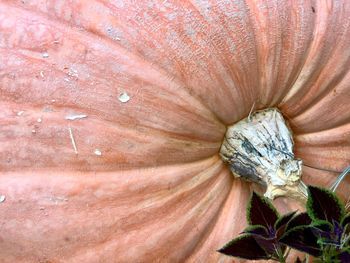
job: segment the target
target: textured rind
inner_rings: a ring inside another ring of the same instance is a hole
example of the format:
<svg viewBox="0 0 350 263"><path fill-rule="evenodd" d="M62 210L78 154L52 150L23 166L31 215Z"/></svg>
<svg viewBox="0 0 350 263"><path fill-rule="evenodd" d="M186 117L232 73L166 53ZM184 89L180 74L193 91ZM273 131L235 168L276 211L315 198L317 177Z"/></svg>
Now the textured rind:
<svg viewBox="0 0 350 263"><path fill-rule="evenodd" d="M0 262L229 262L233 260L216 253L218 249L244 228L245 207L249 194L248 186L239 180L234 180L219 158L218 153L225 131L225 127L246 117L254 104L254 110L277 106L291 125L294 134L296 156L312 167L304 167L303 181L325 186L330 185L340 171L350 164L350 111L350 69L350 1L288 0L184 1L179 2L147 0L136 1L79 0L21 1L3 0L0 5L0 194L7 197L0 205ZM339 193L348 197L349 182L348 178L339 188ZM296 204L277 199L280 209L287 210ZM86 114L87 118L71 121L64 118L73 114ZM124 91L131 97L125 104L117 99ZM78 155L74 149L69 128L73 133ZM95 155L96 148L102 155Z"/></svg>

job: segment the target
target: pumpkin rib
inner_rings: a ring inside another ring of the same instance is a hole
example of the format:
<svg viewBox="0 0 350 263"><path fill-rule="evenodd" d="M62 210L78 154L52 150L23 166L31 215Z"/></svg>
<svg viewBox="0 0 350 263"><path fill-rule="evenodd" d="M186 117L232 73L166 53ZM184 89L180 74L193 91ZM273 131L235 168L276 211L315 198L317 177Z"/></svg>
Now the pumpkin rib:
<svg viewBox="0 0 350 263"><path fill-rule="evenodd" d="M314 146L306 144L307 145L301 145L296 152L297 156L303 159L304 163L309 166L315 167L315 168L335 171L341 173L349 164L349 153L350 147L349 145L345 146L336 147L328 146L327 147L321 146Z"/></svg>
<svg viewBox="0 0 350 263"><path fill-rule="evenodd" d="M247 1L247 4L252 12L251 20L254 26L253 27L257 40L256 40L258 51L258 64L264 65L261 69L259 81L259 89L263 90L266 95L262 103L269 107L279 104L284 99L285 94L289 92L290 86L294 79L298 76L300 67L304 64L305 56L309 50L309 43L312 39L311 33L313 26L313 16L303 15L309 3L305 3L306 7L300 5L295 1L269 1L256 5L255 1ZM279 28L282 35L276 41L272 41L278 36ZM276 62L279 58L280 63L284 61L284 65L282 66ZM280 47L280 52L278 55L278 47ZM286 56L288 60L283 60ZM281 80L288 79L285 81Z"/></svg>
<svg viewBox="0 0 350 263"><path fill-rule="evenodd" d="M215 195L209 199L216 202L217 198L225 198L221 188L231 187L224 183L218 174L224 168L221 162L217 157L189 165L175 166L163 168L157 168L158 173L153 169L146 169L147 173L137 170L137 175L132 172L121 173L122 177L114 173L101 174L97 175L82 173L80 178L75 176L76 172L63 175L66 180L65 185L60 185L61 180L58 176L44 177L39 174L30 177L22 173L14 173L10 176L4 176L0 177L2 188L12 189L8 193L6 202L2 207L7 221L11 221L14 213L23 213L23 221L29 216L34 219L42 213L43 217L38 220L42 223L33 227L38 229L34 235L29 235L25 238L17 237L32 229L26 224L23 225L23 232L11 236L12 231L5 227L3 231L9 235L7 245L11 244L11 240L18 238L24 242L29 238L33 245L38 241L48 242L44 246L61 248L61 243L70 245L64 241L59 227L70 229L71 241L75 240L74 235L78 233L84 233L82 241L76 240L82 247L93 232L103 237L106 230L102 227L109 222L116 222L124 216L124 212L134 213L143 206L137 199L128 201L128 196L132 197L138 193L139 198L146 204L148 198L144 199L144 190L147 194L150 189L144 189L143 181L157 191L157 185L151 182L149 175L156 175L155 180L162 185L164 197L168 199L180 198L182 202L173 200L178 207L188 206L189 210L196 201L192 199L191 195L207 195L208 191L202 190L203 184L209 189L215 185L211 183L214 179L216 184L220 184L221 190L215 190ZM155 202L149 201L150 205L159 206L159 212L166 214L163 207L165 202ZM165 194L170 190L169 187L176 187L186 195L175 192L173 196ZM121 190L133 185L138 186L128 195ZM67 200L56 203L55 198L51 201L50 196L61 196ZM46 235L48 219L52 224L52 234ZM89 217L83 216L88 210L82 209L86 204L90 204ZM88 231L90 224L93 229L92 233L80 229L77 225L84 227ZM137 185L125 181L132 175L134 179ZM16 174L22 178L23 185L17 184ZM191 176L191 172L200 173L198 180ZM187 189L179 185L183 180L187 181ZM106 225L114 231L120 232L120 228ZM104 214L104 218L94 221L94 217L98 216ZM43 239L37 239L39 233L48 237ZM128 224L139 221L137 215ZM154 220L153 216L145 216L146 220ZM12 249L11 245L6 251L11 254ZM164 221L152 221L155 225ZM147 231L147 225L139 225ZM171 205L166 210L171 210L175 207ZM127 222L120 222L123 228ZM139 208L135 210L134 201ZM196 188L195 194L190 188ZM160 193L154 191L155 197ZM67 216L60 216L61 212ZM179 213L183 216L188 213ZM206 171L201 171L206 166ZM159 181L156 177L163 178ZM44 206L44 210L38 209ZM168 183L163 182L165 178ZM208 213L214 216L215 213ZM66 251L67 255L71 252ZM184 176L181 170L186 174ZM101 210L101 208L110 212ZM74 219L78 220L76 224Z"/></svg>
<svg viewBox="0 0 350 263"><path fill-rule="evenodd" d="M328 99L330 95L331 96L333 95L334 91L337 87L340 84L347 79L349 75L349 71L344 66L344 69L338 74L341 75L337 78L331 78L332 80L323 91L322 93L318 94L314 101L309 104L308 103L308 107L299 112L294 115L293 116L294 120L299 118L303 115L308 114L308 111L314 111L313 108L321 108L318 106L324 99ZM350 64L350 55L349 57L346 64ZM345 123L347 120L343 122Z"/></svg>
<svg viewBox="0 0 350 263"><path fill-rule="evenodd" d="M210 51L211 56L209 57L214 60L216 63L222 66L222 67L215 65L213 67L223 68L230 74L225 74L230 80L230 84L233 85L234 89L230 88L225 82L221 76L216 76L216 78L220 84L219 86L215 86L215 90L212 92L211 96L215 96L219 89L227 92L226 93L220 92L226 96L228 92L231 95L237 95L234 93L240 93L240 89L237 90L238 85L237 84L238 81L235 79L239 78L234 73L234 71L230 68L235 64L229 63L229 59L225 59L221 52L216 52L215 45L211 38L208 42L207 37L208 31L204 29L208 22L204 19L204 15L199 9L192 1L182 3L184 4L182 5L187 7L186 3L187 5L193 8L183 8L186 10L188 9L195 10L195 13L198 14L197 19L201 19L203 23L199 23L201 26L200 30L197 34L197 44L201 40L205 41L208 46L213 47ZM185 40L181 43L185 45L194 39L189 36L185 35L181 35L181 38L188 40L185 44ZM216 115L220 121L227 124L227 120L222 118L231 118L233 117L220 115L216 114ZM226 42L220 42L220 46L225 50L229 48L226 44ZM239 113L234 112L233 114L242 115L241 107L235 107L236 111L239 111ZM224 34L227 32L225 25L221 24L220 26L223 30L219 31ZM213 107L202 99L201 100L208 108L212 109ZM195 95L199 98L203 98L203 95ZM207 62L207 66L208 68L212 65ZM231 107L234 107L234 102L231 102ZM221 59L213 59L213 55L214 56ZM241 99L245 99L245 96L240 96ZM224 58L225 63L220 63ZM199 57L204 61L205 57ZM194 45L188 44L187 46L190 47ZM194 16L193 12L190 11L192 16ZM228 33L227 35L229 38L230 36ZM208 96L205 93L204 96ZM248 108L244 110L249 110ZM223 99L222 97L219 99ZM224 65L231 65L227 66Z"/></svg>
<svg viewBox="0 0 350 263"><path fill-rule="evenodd" d="M233 116L230 121L225 121L223 120L226 125L229 125L233 123L238 121L243 118L248 114L251 109L254 102L259 95L256 90L250 88L247 83L245 91L246 89L251 95L247 97L254 97L254 99L245 100L246 97L246 96L239 95L240 99L237 103L243 104L237 108L233 102L229 106L235 110L231 115ZM239 65L244 68L244 60L240 53L235 50L235 54L237 54L238 58L235 57L229 58L236 63L230 63L230 60L226 60L226 64L229 65L229 70L231 74L231 78L234 83L241 83L242 79L241 78L245 76L245 71L247 71L251 68L257 67L256 74L258 71L259 63L252 63L252 65L246 66L245 70L244 70L236 66ZM215 6L211 9L213 9L217 18L221 20L220 27L224 29L219 32L225 35L224 39L230 39L234 45L235 43L234 38L235 34L229 34L232 32L232 28L229 28L230 23L226 24L226 19L231 19L228 15L227 17L223 11L224 10L219 10L219 6ZM190 1L190 2L198 11L202 17L205 17L197 5ZM242 18L240 19L250 26L251 26L251 21L248 17L245 21L243 17ZM255 43L255 34L250 34L251 38L252 36L251 42ZM230 94L234 94L235 90L231 89L226 89ZM243 85L235 84L234 87L239 87L242 89ZM255 57L256 55L256 45L252 45L255 51ZM247 10L245 5L239 7ZM227 13L229 9L230 11L231 6L227 6ZM232 23L233 22L237 22L237 20L232 19ZM247 32L252 32L251 27L249 31L248 29ZM242 103L242 99L244 100L245 103ZM248 60L247 58L248 56L243 57ZM242 70L242 74L238 73ZM253 78L249 77L248 79L250 80ZM231 54L225 54L229 56ZM247 103L248 100L251 103ZM240 29L242 30L243 26ZM226 8L220 7L224 9ZM242 12L241 10L238 12ZM225 16L222 20L223 16Z"/></svg>
<svg viewBox="0 0 350 263"><path fill-rule="evenodd" d="M217 119L215 114L207 107L200 101L189 93L187 89L182 88L183 85L178 83L178 79L170 79L168 75L155 64L151 64L143 58L136 56L128 51L123 47L107 38L104 38L99 41L104 43L104 47L109 47L110 53L109 57L113 59L113 53L118 53L128 57L128 60L124 60L123 62L132 61L134 72L140 79L146 78L147 80L151 80L157 75L157 83L161 84L162 82L168 88L167 91L170 92L170 90L179 97L183 99L190 99L191 102L189 104L193 105L197 105L203 112L206 116L210 116L220 127L221 122ZM29 12L32 14L29 16L23 14L20 16L22 20L26 17L30 17L35 15L39 17L41 21L46 20L47 24L54 25L61 32L65 32L65 38L68 38L68 33L79 36L73 39L89 39L90 41L85 42L92 43L91 39L94 39L96 35L91 31L78 32L72 28L63 30L62 28L65 24L61 21L58 22L51 19L46 15L44 15L35 11L24 10L7 3L5 6L10 7L16 9L14 13L18 14L22 12ZM153 73L144 74L145 71L137 71L137 69L142 69L140 68L147 69ZM138 62L139 66L136 66L134 62ZM143 66L143 64L150 65L147 67ZM0 4L0 9L2 5L4 4ZM114 59L117 61L119 59ZM160 81L163 79L165 81Z"/></svg>
<svg viewBox="0 0 350 263"><path fill-rule="evenodd" d="M208 142L177 138L168 134L152 132L152 135L147 135L147 130L135 130L109 126L103 130L94 130L94 126L103 124L103 122L96 120L82 120L83 126L77 122L69 123L59 128L52 126L56 121L63 122L59 119L58 121L52 116L47 119L43 118L42 127L33 135L31 128L25 129L19 133L20 137L11 134L16 124L2 129L5 134L6 141L3 142L3 147L0 153L3 169L17 170L21 169L23 171L29 169L35 170L50 169L87 171L92 170L96 171L121 169L125 170L146 167L158 166L166 164L185 163L209 157L215 154L220 146L221 142L213 143ZM69 137L68 126L74 131L76 144L78 149L78 155L75 154ZM11 148L11 145L20 145L32 150L23 155L22 148ZM101 149L102 153L101 158L92 154L95 148ZM142 145L144 152L138 151L138 146ZM158 153L159 146L163 149L163 153ZM61 151L61 155L56 154ZM168 157L164 156L166 153Z"/></svg>
<svg viewBox="0 0 350 263"><path fill-rule="evenodd" d="M303 129L298 129L298 133L314 133L314 132L330 130L336 128L340 128L350 122L350 114L347 114L348 106L347 98L350 96L349 88L348 84L350 80L350 73L347 73L342 80L329 94L319 101L312 107L306 110L302 113L293 118L293 122L303 126ZM316 119L317 121L312 121Z"/></svg>
<svg viewBox="0 0 350 263"><path fill-rule="evenodd" d="M104 122L111 126L118 127L122 127L126 129L134 129L128 125L121 123L116 123L116 119L114 119L109 116L101 116L100 112L95 109L87 108L82 104L78 105L70 104L63 104L63 102L58 99L55 100L55 102L47 101L46 106L42 107L42 104L38 102L34 104L30 102L20 101L15 102L10 98L14 94L6 91L1 94L1 98L4 99L8 98L8 105L11 105L19 111L22 109L26 109L26 112L31 111L36 111L38 116L45 114L45 107L47 107L46 112L50 112L50 110L61 113L62 121L68 115L69 111L80 112L86 114L89 119L92 117L99 117L99 121ZM218 127L215 135L213 134L197 135L193 133L183 134L184 130L181 131L183 132L167 130L163 128L152 126L149 124L146 123L142 124L138 124L139 127L145 128L155 132L159 135L164 134L178 138L185 139L192 139L197 141L221 143L224 132L224 128L223 130L222 127ZM193 113L184 106L179 108L188 114ZM193 118L192 124L196 122L196 118ZM212 120L206 119L207 123L208 123ZM198 132L202 132L204 131L199 129ZM198 116L198 119L202 117L203 116ZM208 126L207 132L210 128ZM62 116L65 114L66 116Z"/></svg>
<svg viewBox="0 0 350 263"><path fill-rule="evenodd" d="M334 79L328 77L328 72L331 71L333 75L338 74L337 69L341 71L347 68L349 53L343 51L347 49L350 30L349 29L349 20L343 18L348 16L350 10L350 6L341 2L334 2L330 11L326 5L320 5L317 18L316 25L314 32L314 39L312 43L311 50L306 64L303 68L298 80L285 98L284 103L286 106L284 110L292 117L298 114L312 105L318 100L320 95L327 89L327 84L332 89L331 83ZM346 20L347 25L344 25L344 20ZM337 34L333 34L329 32L337 32ZM308 78L304 77L308 74Z"/></svg>
<svg viewBox="0 0 350 263"><path fill-rule="evenodd" d="M250 96L246 96L249 94L240 93L245 91L246 90L238 89L239 85L238 86L239 80L238 82L239 77L235 75L235 71L231 68L234 67L234 64L229 62L231 61L225 57L222 53L218 52L217 56L221 59L218 61L223 61L223 65L228 65L227 70L229 74L228 75L231 79L232 83L234 83L233 88L229 88L231 87L225 85L224 81L222 86L226 86L224 90L226 90L231 94L237 93L240 95L237 95L243 99L246 99L246 97L251 97L255 95L255 97L259 97L259 94L255 94L250 90ZM205 17L197 5L192 1L188 1L188 2L197 13L201 19L202 23L199 24L208 24L208 22L205 18ZM228 33L230 32L225 24L224 23L220 25L223 29L222 32L226 34L224 35L226 36L232 40L232 35ZM215 51L215 46L213 42L208 42L208 43ZM225 120L221 118L219 118L221 122L225 123L226 125L230 124L225 122ZM242 116L246 114L242 112L240 108L237 109L237 111L241 111L240 115ZM224 41L223 46L224 44L224 49L228 49L227 44L226 46ZM231 107L237 108L236 104ZM240 60L242 60L241 57L240 55ZM246 108L245 111L249 109ZM216 12L219 13L221 12ZM254 33L253 36L254 38ZM245 105L247 104L246 102Z"/></svg>
<svg viewBox="0 0 350 263"><path fill-rule="evenodd" d="M346 40L350 35L350 5L341 1L240 0L236 1L211 0L207 1L134 1L82 0L17 1L5 0L0 3L0 99L2 108L0 114L0 184L2 222L0 262L89 262L201 262L232 262L231 258L221 256L217 250L245 227L245 205L253 186L233 178L218 156L219 145L226 129L225 124L231 124L266 106L279 106L285 116L289 116L295 136L296 155L317 168L304 167L304 176L309 183L324 186L330 185L338 174L321 170L328 167L340 171L350 159L348 99L350 50ZM337 189L343 198L347 197L350 181L349 175ZM282 212L295 207L293 201L275 202ZM87 114L87 118L65 121L67 114ZM74 133L78 154L74 150L69 131ZM123 102L119 96L125 92L130 100ZM50 114L46 111L53 100L51 107L58 112Z"/></svg>
<svg viewBox="0 0 350 263"><path fill-rule="evenodd" d="M174 234L173 238L179 239L173 243L166 243L161 245L162 248L171 246L171 253L165 253L156 249L150 250L144 254L138 250L139 258L134 261L142 260L142 258L146 258L154 262L161 262L161 258L171 261L182 262L192 251L192 246L195 246L195 244L191 244L194 239L200 239L200 237L197 237L198 234L205 233L208 228L204 227L206 231L199 231L195 234L197 235L193 235L186 237L192 239L191 243L186 243L189 245L181 249L182 252L181 255L171 255L176 253L176 245L186 242L186 238L184 238L183 233ZM93 246L93 252L89 253L92 258L96 258L96 260L101 260L106 259L107 261L109 257L107 253L109 252L110 248L105 249L105 251L100 252L98 247ZM117 258L118 262L130 262L134 255L129 254L136 251L129 248L130 252L127 256L123 257L121 252L117 254L121 258ZM86 259L86 254L82 253L69 258L71 262L81 262L85 257ZM192 218L186 218L187 224L190 224L189 228L193 228L193 223L191 223L192 220L199 221ZM202 222L206 218L202 216L197 216L201 219ZM137 248L141 244L137 243L132 246ZM215 207L221 206L220 203L224 202L222 201L217 204L215 204ZM160 236L159 239L164 242L164 236ZM210 209L207 214L210 214L215 217L215 213L210 213ZM213 220L207 218L208 224ZM157 224L157 231L162 232L159 228ZM193 207L199 206L200 203L196 205ZM104 245L102 242L99 247ZM115 240L111 240L111 241L115 243ZM158 240L157 244L161 243ZM119 246L116 243L115 247ZM124 261L126 257L128 259L125 261ZM220 199L224 199L221 196ZM149 224L147 227L151 227ZM143 244L143 240L140 240ZM178 240L181 240L180 243ZM214 207L213 205L210 207ZM212 199L215 200L215 198Z"/></svg>
<svg viewBox="0 0 350 263"><path fill-rule="evenodd" d="M206 108L210 109L210 108L205 101L202 100L201 97L198 96L192 93L190 88L185 84L187 83L183 83L184 88L187 90L188 90L189 94L194 97L201 102L201 104L205 106ZM163 46L164 50L168 50L172 49L164 40L162 43L162 48ZM147 34L142 35L142 32L140 32L140 35L145 36L153 35L151 34L153 33L147 29L149 28L145 27L144 28L147 32ZM211 111L218 121L223 122L225 122L219 117L221 116L217 115L214 111ZM116 8L114 6L113 4L108 5L105 1L102 1L104 5L108 6L109 7L114 7L114 8L111 8L112 10ZM163 52L161 53L170 60L171 60L171 57L166 53L171 53L169 52ZM161 37L162 38L158 39L158 42L162 41L165 38ZM161 14L159 14L160 19L165 17ZM101 33L100 34L98 34L104 37L105 37L105 35ZM219 82L224 85L225 85L225 83L221 81ZM220 56L221 59L224 59L224 57ZM236 92L241 92L238 90L236 90ZM186 3L187 2L182 3L185 5ZM215 54L211 54L212 57ZM179 78L173 77L179 80ZM147 60L147 58L143 58L146 60ZM232 81L233 82L234 82L233 78ZM191 41L190 37L189 40ZM190 0L189 3L191 3ZM233 85L236 86L238 85Z"/></svg>
<svg viewBox="0 0 350 263"><path fill-rule="evenodd" d="M333 127L325 130L320 130L312 132L303 133L299 133L296 135L296 139L299 140L303 140L311 142L319 142L330 143L333 145L338 142L342 144L346 142L347 136L350 136L350 123L345 123L347 124L343 124L340 126Z"/></svg>
<svg viewBox="0 0 350 263"><path fill-rule="evenodd" d="M350 135L350 123L332 129L324 130L317 132L296 135L295 139L296 147L296 154L303 159L305 164L318 168L332 170L341 173L343 169L349 165L350 155L350 142L348 139Z"/></svg>
<svg viewBox="0 0 350 263"><path fill-rule="evenodd" d="M130 218L124 220L120 217L116 216L114 209L120 210L121 209L112 205L105 204L105 209L108 209L109 214L95 206L91 206L96 213L95 214L101 213L105 214L106 219L101 219L97 225L93 219L94 215L92 214L87 218L92 222L84 222L82 225L86 228L90 224L95 225L91 231L77 230L72 217L83 218L78 214L83 212L79 203L75 204L80 211L77 215L72 211L65 211L67 214L63 221L60 216L55 220L63 223L62 227L73 230L70 234L73 238L76 231L84 232L83 236L85 240L76 240L82 250L82 254L75 256L85 258L86 254L84 252L86 246L93 249L95 259L102 259L116 253L118 262L122 262L126 258L130 261L133 257L137 261L134 257L143 258L142 255L150 259L157 259L164 253L165 258L171 258L171 254L169 254L160 248L151 250L147 249L147 244L153 243L148 239L153 236L158 240L157 245L160 239L164 243L161 247L185 246L186 250L190 253L195 241L205 230L207 225L211 223L216 214L212 209L216 211L222 202L225 202L226 194L230 192L231 186L224 180L222 180L223 176L227 178L227 173L222 174L223 168L221 161L217 161L216 165L219 169L211 176L205 175L207 179L197 184L192 190L179 187L186 195L176 193L176 200L171 196L164 195L170 200L172 199L171 203L161 202L157 211L167 216L166 218L158 217L158 220L154 220L155 211L147 209L147 213L143 215L136 211L136 215L130 214ZM97 236L95 239L96 244L86 242L91 235L95 233L107 240L106 235L109 228L114 232L108 234L112 239L112 245L107 244L106 251L100 251L100 244L105 243L99 241ZM46 238L46 246L54 245L55 247L60 248L62 243L60 239L61 235L57 235L53 233ZM140 238L133 242L133 246L130 247L130 251L120 248L119 244L123 244L123 240L132 238L134 239L140 236L144 236L149 241L144 244L144 239ZM112 214L114 218L118 218L118 221L114 220L113 224L109 225L107 230L102 228L104 221L108 219ZM71 254L70 250L78 251L81 250L71 244L70 249L65 249L65 254L58 253L62 259ZM86 198L78 193L75 194L79 200L89 202L90 198ZM197 225L198 229L191 230L193 226L192 220L197 221L201 219ZM81 262L81 258L76 259L69 256L70 262ZM186 212L176 211L178 207L182 209L191 209ZM59 207L56 206L55 216L59 216ZM100 190L100 194L106 195L110 193ZM68 197L68 203L74 201L73 197ZM150 222L142 223L142 216ZM158 205L154 202L149 202L153 207ZM97 203L103 206L103 199ZM135 247L138 249L138 253L133 253ZM128 214L132 207L129 203ZM87 187L86 191L95 188ZM166 213L169 210L174 212L170 214ZM66 188L71 184L67 181ZM177 219L176 224L172 220L175 218ZM35 232L41 232L45 227ZM113 239L113 235L118 237L118 239ZM24 201L21 206L25 206L26 202ZM54 258L50 254L46 257ZM104 181L105 186L110 184ZM168 209L163 209L165 204ZM152 231L154 227L158 231ZM173 223L169 225L168 220ZM192 240L188 243L186 239ZM46 220L41 225L45 225ZM118 227L118 222L122 228ZM28 231L23 228L23 232ZM126 232L130 236L125 236ZM191 182L188 186L192 187ZM185 226L182 230L181 225ZM44 188L39 191L45 191ZM170 250L176 253L176 250ZM114 193L118 189L114 189ZM109 191L112 191L112 186ZM129 254L126 257L125 253ZM180 256L185 256L185 253ZM50 211L48 210L50 218ZM121 199L117 198L116 201Z"/></svg>
<svg viewBox="0 0 350 263"><path fill-rule="evenodd" d="M241 213L245 214L245 206L250 194L248 190L250 184L241 180L235 179L230 176L232 181L232 188L217 218L213 231L208 231L205 239L203 238L199 244L195 248L192 254L185 262L200 262L204 257L209 262L219 262L224 259L231 260L231 258L228 258L218 253L210 253L208 258L208 251L216 251L235 236L241 232L243 227L246 225L245 216ZM233 224L231 220L227 220L227 218L233 219L237 223ZM238 220L237 215L242 215ZM228 175L230 175L230 171L226 171Z"/></svg>

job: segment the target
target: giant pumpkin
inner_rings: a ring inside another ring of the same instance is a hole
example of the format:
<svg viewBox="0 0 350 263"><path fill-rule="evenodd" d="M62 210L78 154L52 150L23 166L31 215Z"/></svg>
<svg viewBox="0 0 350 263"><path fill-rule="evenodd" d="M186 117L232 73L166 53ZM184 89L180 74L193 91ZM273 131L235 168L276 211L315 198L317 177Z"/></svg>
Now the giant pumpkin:
<svg viewBox="0 0 350 263"><path fill-rule="evenodd" d="M234 178L220 157L219 152L227 127L247 117L250 111L274 107L280 110L293 132L295 155L303 161L303 182L327 187L350 162L350 2L345 0L235 0L176 1L170 0L114 1L104 0L47 0L1 0L0 5L0 224L0 262L224 262L233 260L215 252L245 226L245 207L253 184ZM283 213L295 204L284 198L276 201ZM350 181L345 179L337 191L345 197Z"/></svg>

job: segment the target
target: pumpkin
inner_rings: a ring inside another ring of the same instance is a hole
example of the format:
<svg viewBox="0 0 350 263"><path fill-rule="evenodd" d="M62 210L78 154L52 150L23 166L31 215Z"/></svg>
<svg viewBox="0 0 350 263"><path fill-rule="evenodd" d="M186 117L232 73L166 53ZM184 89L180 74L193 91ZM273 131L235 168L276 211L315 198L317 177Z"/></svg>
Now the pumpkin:
<svg viewBox="0 0 350 263"><path fill-rule="evenodd" d="M205 1L163 1L54 0L46 1L34 0L12 1L5 0L0 2L0 71L0 187L1 203L0 262L229 262L233 260L215 251L244 229L245 221L245 207L254 185L235 178L218 155L227 127L247 117L250 111L277 107L288 122L293 133L295 155L303 161L303 182L328 187L349 163L350 157L350 19L350 3L346 1L317 0L303 1L272 0L238 1L209 0ZM296 205L285 197L275 201L283 213ZM345 179L337 190L345 198L350 181Z"/></svg>

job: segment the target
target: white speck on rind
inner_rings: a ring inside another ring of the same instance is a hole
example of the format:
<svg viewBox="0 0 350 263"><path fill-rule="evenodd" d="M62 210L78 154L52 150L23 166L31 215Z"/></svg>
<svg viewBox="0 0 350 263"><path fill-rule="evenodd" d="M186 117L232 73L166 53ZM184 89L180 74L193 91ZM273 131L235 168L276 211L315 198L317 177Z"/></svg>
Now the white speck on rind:
<svg viewBox="0 0 350 263"><path fill-rule="evenodd" d="M70 81L68 77L66 77L63 79L67 82L71 82Z"/></svg>
<svg viewBox="0 0 350 263"><path fill-rule="evenodd" d="M50 55L46 52L42 53L42 55L43 58L48 58L49 56Z"/></svg>
<svg viewBox="0 0 350 263"><path fill-rule="evenodd" d="M130 100L130 96L125 92L124 92L120 94L118 98L120 102L125 103L129 101Z"/></svg>
<svg viewBox="0 0 350 263"><path fill-rule="evenodd" d="M6 198L5 195L0 195L0 203L4 202Z"/></svg>
<svg viewBox="0 0 350 263"><path fill-rule="evenodd" d="M54 99L51 100L52 104L53 103L57 101Z"/></svg>
<svg viewBox="0 0 350 263"><path fill-rule="evenodd" d="M40 71L40 75L43 79L44 77L44 72L42 71Z"/></svg>
<svg viewBox="0 0 350 263"><path fill-rule="evenodd" d="M42 121L41 117L40 119L39 117L37 120L38 123L41 123Z"/></svg>
<svg viewBox="0 0 350 263"><path fill-rule="evenodd" d="M95 149L94 152L95 155L100 156L102 155L102 153L99 149Z"/></svg>
<svg viewBox="0 0 350 263"><path fill-rule="evenodd" d="M71 141L75 154L78 154L78 152L76 144L74 138L72 129L69 127L69 132Z"/></svg>
<svg viewBox="0 0 350 263"><path fill-rule="evenodd" d="M24 112L25 111L19 111L18 113L17 111L17 116L21 116Z"/></svg>
<svg viewBox="0 0 350 263"><path fill-rule="evenodd" d="M35 133L36 133L36 130L34 129L30 132Z"/></svg>
<svg viewBox="0 0 350 263"><path fill-rule="evenodd" d="M74 120L86 118L88 117L88 115L82 114L78 114L76 115L68 115L64 118L67 120Z"/></svg>
<svg viewBox="0 0 350 263"><path fill-rule="evenodd" d="M78 77L79 75L78 74L78 70L74 69L75 68L70 67L68 73L69 76L74 77Z"/></svg>

